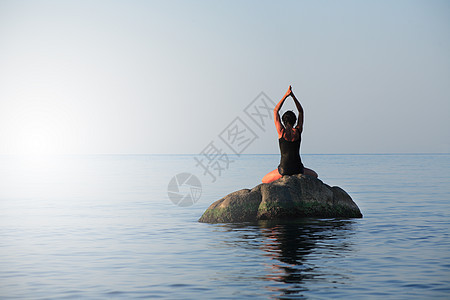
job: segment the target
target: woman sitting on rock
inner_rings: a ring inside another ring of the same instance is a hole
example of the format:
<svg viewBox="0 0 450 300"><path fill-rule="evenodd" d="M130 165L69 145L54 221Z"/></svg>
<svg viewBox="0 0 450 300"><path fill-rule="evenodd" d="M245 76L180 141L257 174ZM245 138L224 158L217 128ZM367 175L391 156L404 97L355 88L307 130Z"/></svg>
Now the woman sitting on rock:
<svg viewBox="0 0 450 300"><path fill-rule="evenodd" d="M303 108L292 91L291 85L288 90L281 100L279 102L274 109L274 121L278 134L281 159L278 168L265 175L262 180L263 183L269 183L278 179L285 175L303 174L318 177L318 174L314 171L303 166L300 156L300 149L301 135L303 128L303 122L304 118L303 113ZM285 112L282 117L283 125L280 120L279 110L288 96L292 96L299 114L297 125L294 127L297 118L296 117L294 112L290 111Z"/></svg>

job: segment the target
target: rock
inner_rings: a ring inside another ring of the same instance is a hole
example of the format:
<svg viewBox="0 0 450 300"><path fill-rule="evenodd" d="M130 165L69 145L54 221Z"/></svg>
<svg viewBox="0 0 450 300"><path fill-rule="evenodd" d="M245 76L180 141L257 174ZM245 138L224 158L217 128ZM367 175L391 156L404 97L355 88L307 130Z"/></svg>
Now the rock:
<svg viewBox="0 0 450 300"><path fill-rule="evenodd" d="M326 218L331 217L354 218L363 218L359 208L347 193L342 189L338 187L331 187L316 178L310 176L298 174L299 175L285 176L271 183L262 183L250 190L244 189L234 192L215 202L206 210L199 220L199 222L211 223L250 222L260 220L268 220L307 217L317 217Z"/></svg>

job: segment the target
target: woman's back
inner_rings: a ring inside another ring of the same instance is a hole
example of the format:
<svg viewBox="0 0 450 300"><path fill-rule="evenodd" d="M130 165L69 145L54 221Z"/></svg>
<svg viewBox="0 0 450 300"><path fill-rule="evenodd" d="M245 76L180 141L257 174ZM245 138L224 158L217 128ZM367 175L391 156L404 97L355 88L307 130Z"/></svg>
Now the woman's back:
<svg viewBox="0 0 450 300"><path fill-rule="evenodd" d="M301 138L300 133L292 130L288 130L284 129L281 138L279 138L279 145L281 157L279 167L278 165L278 170L281 175L290 175L302 173L304 172L304 168L300 156L300 148Z"/></svg>
<svg viewBox="0 0 450 300"><path fill-rule="evenodd" d="M281 135L279 135L279 138L283 138L287 141L295 141L299 139L301 139L301 134L298 128L294 128L290 127L292 128L282 128L281 133Z"/></svg>

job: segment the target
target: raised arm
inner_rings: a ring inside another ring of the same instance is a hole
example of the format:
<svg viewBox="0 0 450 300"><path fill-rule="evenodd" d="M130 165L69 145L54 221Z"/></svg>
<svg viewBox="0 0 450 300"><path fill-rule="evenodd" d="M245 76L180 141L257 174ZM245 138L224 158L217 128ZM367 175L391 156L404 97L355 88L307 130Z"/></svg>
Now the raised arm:
<svg viewBox="0 0 450 300"><path fill-rule="evenodd" d="M291 86L290 85L286 93L285 94L275 107L274 110L274 120L278 136L280 139L282 135L283 124L282 126L280 115L279 116L279 111L281 108L281 107L288 96L290 96L292 92L291 90Z"/></svg>
<svg viewBox="0 0 450 300"><path fill-rule="evenodd" d="M291 95L297 108L298 112L298 118L296 127L297 127L300 133L302 132L303 128L304 116L304 112L302 107L300 103L291 90Z"/></svg>

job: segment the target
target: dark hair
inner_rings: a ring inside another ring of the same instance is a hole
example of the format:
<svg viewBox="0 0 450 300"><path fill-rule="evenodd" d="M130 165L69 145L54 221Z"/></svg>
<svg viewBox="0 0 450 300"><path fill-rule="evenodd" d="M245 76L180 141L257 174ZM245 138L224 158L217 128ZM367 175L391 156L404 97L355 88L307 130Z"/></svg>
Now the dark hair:
<svg viewBox="0 0 450 300"><path fill-rule="evenodd" d="M297 119L297 118L294 112L292 111L287 111L283 114L282 119L282 120L285 126L287 125L285 124L290 124L293 128Z"/></svg>

